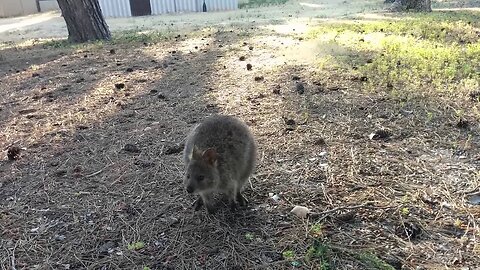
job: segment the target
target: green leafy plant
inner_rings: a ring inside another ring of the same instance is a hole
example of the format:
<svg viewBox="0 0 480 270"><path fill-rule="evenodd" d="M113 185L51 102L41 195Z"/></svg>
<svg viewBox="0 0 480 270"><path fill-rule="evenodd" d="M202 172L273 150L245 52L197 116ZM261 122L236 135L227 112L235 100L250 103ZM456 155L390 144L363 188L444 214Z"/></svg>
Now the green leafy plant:
<svg viewBox="0 0 480 270"><path fill-rule="evenodd" d="M248 240L252 241L253 240L255 235L253 234L255 233L251 233L249 232L245 234L245 238Z"/></svg>

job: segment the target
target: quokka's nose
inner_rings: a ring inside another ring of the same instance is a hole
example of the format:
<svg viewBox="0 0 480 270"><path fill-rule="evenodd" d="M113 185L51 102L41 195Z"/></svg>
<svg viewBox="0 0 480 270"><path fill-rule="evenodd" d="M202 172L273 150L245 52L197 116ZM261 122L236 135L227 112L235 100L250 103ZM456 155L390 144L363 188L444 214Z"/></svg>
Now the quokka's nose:
<svg viewBox="0 0 480 270"><path fill-rule="evenodd" d="M189 186L186 188L186 189L188 193L193 193L194 189L193 191L193 187Z"/></svg>

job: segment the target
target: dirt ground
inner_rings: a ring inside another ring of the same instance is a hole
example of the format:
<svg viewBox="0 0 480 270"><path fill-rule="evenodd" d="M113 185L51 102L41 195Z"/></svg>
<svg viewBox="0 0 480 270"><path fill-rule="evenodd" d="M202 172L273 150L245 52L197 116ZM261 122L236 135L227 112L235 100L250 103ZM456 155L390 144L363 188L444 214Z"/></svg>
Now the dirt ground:
<svg viewBox="0 0 480 270"><path fill-rule="evenodd" d="M262 8L246 11L218 13L215 21L202 22L204 13L151 18L109 19L112 31L124 30L139 23L146 29L166 29L182 32L162 42L148 43L90 44L86 46L46 47L41 44L5 47L0 51L0 177L0 269L391 269L378 261L383 260L395 269L480 269L479 221L480 209L469 204L467 197L478 190L480 164L478 110L468 99L447 100L440 95L404 101L383 93L365 93L362 81L338 70L319 70L314 63L329 48L319 48L314 41L303 40L302 33L321 20L345 15L346 11L320 1L313 7L295 2L285 11ZM187 194L182 184L182 145L189 128L213 113L232 114L246 121L255 135L259 146L259 163L250 184L244 187L249 206L234 213L221 205L219 213L194 212L191 206L195 198ZM66 37L62 21L56 14L46 14L34 24L25 23L21 29L7 29L13 19L0 19L1 39L19 41L33 38ZM299 218L289 212L296 205L308 207L313 212L308 218ZM369 2L354 1L347 16L360 16ZM468 129L459 128L455 115L460 108L471 124ZM389 139L371 140L368 135L379 130L390 130ZM6 150L21 147L19 156L9 161ZM306 256L318 243L328 250Z"/></svg>

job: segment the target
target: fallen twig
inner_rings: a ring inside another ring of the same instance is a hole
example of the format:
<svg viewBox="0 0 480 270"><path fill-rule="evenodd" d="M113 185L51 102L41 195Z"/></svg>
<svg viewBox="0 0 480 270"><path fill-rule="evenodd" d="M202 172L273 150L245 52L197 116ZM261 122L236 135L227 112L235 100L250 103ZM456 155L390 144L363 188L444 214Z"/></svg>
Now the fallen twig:
<svg viewBox="0 0 480 270"><path fill-rule="evenodd" d="M15 248L12 250L11 263L12 270L16 270L15 261Z"/></svg>
<svg viewBox="0 0 480 270"><path fill-rule="evenodd" d="M111 165L108 165L98 171L91 174L85 176L85 178L89 178L99 174L103 172L103 170L104 170Z"/></svg>

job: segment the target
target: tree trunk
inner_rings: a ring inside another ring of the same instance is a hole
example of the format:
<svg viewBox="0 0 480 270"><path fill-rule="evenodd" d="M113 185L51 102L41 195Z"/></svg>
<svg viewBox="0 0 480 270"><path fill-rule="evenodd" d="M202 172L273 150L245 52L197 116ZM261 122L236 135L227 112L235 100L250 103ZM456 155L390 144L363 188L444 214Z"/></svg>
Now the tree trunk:
<svg viewBox="0 0 480 270"><path fill-rule="evenodd" d="M111 34L103 16L98 0L57 0L68 29L68 39L69 41L78 43L102 39L107 40L111 38Z"/></svg>
<svg viewBox="0 0 480 270"><path fill-rule="evenodd" d="M431 6L431 1L429 0L402 0L402 2L406 10L421 11L426 12L430 12L432 11Z"/></svg>
<svg viewBox="0 0 480 270"><path fill-rule="evenodd" d="M430 12L432 11L431 6L431 0L395 0L392 6L392 10L397 11L405 11L405 10L409 11L426 12ZM389 3L387 2L389 1L385 0L385 3Z"/></svg>

